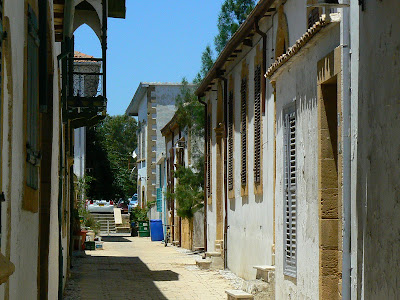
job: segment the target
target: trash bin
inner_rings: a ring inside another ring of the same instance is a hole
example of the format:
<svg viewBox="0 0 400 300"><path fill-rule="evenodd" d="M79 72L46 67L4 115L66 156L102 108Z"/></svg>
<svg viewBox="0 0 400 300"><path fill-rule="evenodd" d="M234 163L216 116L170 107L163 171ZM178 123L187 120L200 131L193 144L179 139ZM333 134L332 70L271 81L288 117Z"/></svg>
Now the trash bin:
<svg viewBox="0 0 400 300"><path fill-rule="evenodd" d="M131 236L134 237L138 236L138 227L137 229L136 224L135 222L131 222Z"/></svg>
<svg viewBox="0 0 400 300"><path fill-rule="evenodd" d="M150 220L150 227L151 241L161 241L164 239L162 223L162 220L158 219L152 219L154 220Z"/></svg>
<svg viewBox="0 0 400 300"><path fill-rule="evenodd" d="M139 237L148 237L150 236L149 223L148 221L138 221L139 225L138 232Z"/></svg>

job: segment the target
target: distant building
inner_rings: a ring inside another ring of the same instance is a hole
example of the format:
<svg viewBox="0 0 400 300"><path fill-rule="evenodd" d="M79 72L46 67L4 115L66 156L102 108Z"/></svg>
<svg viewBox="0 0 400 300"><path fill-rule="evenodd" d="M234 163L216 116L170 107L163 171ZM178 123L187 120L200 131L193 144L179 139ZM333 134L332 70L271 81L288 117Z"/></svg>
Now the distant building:
<svg viewBox="0 0 400 300"><path fill-rule="evenodd" d="M182 84L176 83L151 83L141 82L133 98L126 111L127 115L138 117L138 130L137 134L138 140L137 154L138 186L137 190L139 206L145 207L149 202L154 202L154 206L151 209L149 218L158 219L162 218L161 210L156 208L157 188L161 186L160 181L160 171L156 166L156 160L165 150L165 143L160 130L170 121L176 110L175 103L176 97L181 93Z"/></svg>
<svg viewBox="0 0 400 300"><path fill-rule="evenodd" d="M189 128L185 127L181 128L178 123L176 113L161 131L162 134L165 138L165 151L163 154L163 159L157 162L160 169L160 181L162 185L160 192L164 193L168 191L174 193L176 184L176 180L173 173L181 166L195 168L196 159L203 155L204 145L203 140L193 136ZM166 213L165 224L172 225L172 238L177 244L184 248L192 250L204 247L204 210L202 209L196 212L191 220L182 218L178 216L177 211L179 206L176 200L168 199L167 202L164 196L163 207ZM157 194L161 196L159 192Z"/></svg>

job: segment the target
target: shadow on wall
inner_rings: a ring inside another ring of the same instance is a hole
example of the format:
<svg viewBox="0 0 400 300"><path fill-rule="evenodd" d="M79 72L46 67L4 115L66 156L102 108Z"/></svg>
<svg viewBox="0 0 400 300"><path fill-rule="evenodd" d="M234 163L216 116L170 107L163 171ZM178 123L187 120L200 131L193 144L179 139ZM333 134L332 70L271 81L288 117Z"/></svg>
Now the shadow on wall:
<svg viewBox="0 0 400 300"><path fill-rule="evenodd" d="M137 257L90 256L86 255L78 257L73 257L70 282L66 290L64 299L148 299L158 299L162 300L167 299L161 291L156 287L155 282L164 281L178 281L180 275L170 270L160 270L152 271Z"/></svg>

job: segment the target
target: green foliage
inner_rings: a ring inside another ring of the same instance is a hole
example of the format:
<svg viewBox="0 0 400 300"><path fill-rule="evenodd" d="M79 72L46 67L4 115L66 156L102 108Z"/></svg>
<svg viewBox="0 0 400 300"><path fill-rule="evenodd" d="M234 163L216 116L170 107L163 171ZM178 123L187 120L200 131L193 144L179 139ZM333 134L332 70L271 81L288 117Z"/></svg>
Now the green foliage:
<svg viewBox="0 0 400 300"><path fill-rule="evenodd" d="M218 17L218 23L217 25L219 33L214 39L216 51L220 54L229 40L238 29L240 26L246 19L255 6L255 0L225 0L222 5L220 13Z"/></svg>
<svg viewBox="0 0 400 300"><path fill-rule="evenodd" d="M136 207L130 211L130 218L131 222L146 221L148 221L148 216L149 208L147 207L144 208Z"/></svg>
<svg viewBox="0 0 400 300"><path fill-rule="evenodd" d="M176 184L174 193L167 192L167 199L175 199L177 202L177 215L183 218L192 219L195 213L199 210L204 207L204 194L203 190L204 180L204 173L203 169L204 157L199 158L196 162L195 168L180 166L176 171L174 175L177 179L177 184Z"/></svg>
<svg viewBox="0 0 400 300"><path fill-rule="evenodd" d="M81 198L86 198L86 196L89 190L91 182L95 179L92 176L86 175L78 179L77 189L78 195L78 199L81 200L83 199ZM80 200L79 202L81 202Z"/></svg>
<svg viewBox="0 0 400 300"><path fill-rule="evenodd" d="M97 236L100 232L100 224L94 219L93 215L86 210L82 210L81 213L82 225L88 229L90 229L94 231Z"/></svg>
<svg viewBox="0 0 400 300"><path fill-rule="evenodd" d="M210 46L211 45L207 45L205 50L203 51L201 59L201 68L200 70L193 81L195 84L199 84L206 76L209 71L212 67L214 63L213 52Z"/></svg>
<svg viewBox="0 0 400 300"><path fill-rule="evenodd" d="M180 128L188 128L194 136L200 137L203 136L205 122L204 117L204 107L198 100L195 94L193 89L189 88L187 80L184 78L182 81L182 86L180 95L178 95L175 102L176 109L177 122Z"/></svg>
<svg viewBox="0 0 400 300"><path fill-rule="evenodd" d="M88 194L91 198L98 199L105 199L126 198L135 193L137 188L135 175L132 179L131 170L135 164L134 160L131 156L132 151L136 148L137 138L136 139L137 123L134 118L124 115L117 116L108 116L99 124L95 127L88 130L88 166L94 169L93 175L94 179L90 185Z"/></svg>

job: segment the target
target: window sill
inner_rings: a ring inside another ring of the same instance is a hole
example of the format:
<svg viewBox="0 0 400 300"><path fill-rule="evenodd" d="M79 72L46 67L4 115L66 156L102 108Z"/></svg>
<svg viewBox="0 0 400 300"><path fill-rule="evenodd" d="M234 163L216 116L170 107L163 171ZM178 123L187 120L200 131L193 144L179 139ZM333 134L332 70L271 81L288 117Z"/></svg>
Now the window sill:
<svg viewBox="0 0 400 300"><path fill-rule="evenodd" d="M0 253L0 285L7 281L10 276L14 273L15 269L15 267L13 263L9 261Z"/></svg>

